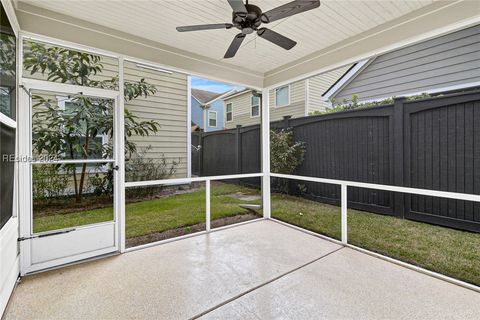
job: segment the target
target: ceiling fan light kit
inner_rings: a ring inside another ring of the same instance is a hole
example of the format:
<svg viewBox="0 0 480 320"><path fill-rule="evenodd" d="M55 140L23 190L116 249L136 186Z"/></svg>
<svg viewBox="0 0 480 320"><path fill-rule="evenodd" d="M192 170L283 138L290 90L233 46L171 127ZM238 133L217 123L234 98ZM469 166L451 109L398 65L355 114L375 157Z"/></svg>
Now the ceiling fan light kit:
<svg viewBox="0 0 480 320"><path fill-rule="evenodd" d="M226 23L186 26L176 27L177 31L182 32L221 29L230 29L234 27L242 31L235 36L232 42L226 52L224 58L230 58L234 57L246 36L256 31L258 36L266 40L287 50L292 49L296 44L296 42L270 29L259 26L310 10L320 7L320 0L296 0L263 13L259 7L252 4L248 4L248 0L245 5L242 0L227 0L233 10L232 15L232 23Z"/></svg>

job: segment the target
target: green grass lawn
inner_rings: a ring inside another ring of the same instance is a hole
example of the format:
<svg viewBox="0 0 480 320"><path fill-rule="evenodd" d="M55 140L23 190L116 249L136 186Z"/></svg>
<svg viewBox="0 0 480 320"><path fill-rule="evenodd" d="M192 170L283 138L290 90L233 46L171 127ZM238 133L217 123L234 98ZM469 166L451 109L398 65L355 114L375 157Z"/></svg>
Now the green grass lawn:
<svg viewBox="0 0 480 320"><path fill-rule="evenodd" d="M189 226L205 222L205 188L200 188L194 192L181 194L164 198L126 204L126 238L136 237L152 233L161 232L176 228ZM261 195L260 190L230 184L212 183L211 194L211 216L212 220L248 212L238 206L241 204L261 204L261 200L248 201L236 199L230 195L240 192L244 195ZM65 214L49 215L33 218L34 232L42 232L108 221L113 219L113 208L108 208Z"/></svg>
<svg viewBox="0 0 480 320"><path fill-rule="evenodd" d="M441 273L472 283L480 285L480 234L471 233L387 216L353 210L349 210L348 222L349 228L349 243L374 251ZM196 191L158 199L126 204L126 237L130 238L182 227L186 227L204 222L205 216L205 190L201 188ZM340 208L296 197L277 194L272 194L272 217L337 239L340 239ZM246 211L238 207L240 203L260 204L260 200L247 201L237 199L231 195L239 192L245 195L260 195L260 190L229 184L212 183L211 211L212 219L233 216ZM38 232L112 220L112 208L105 208L78 213L43 216L34 218L34 231Z"/></svg>

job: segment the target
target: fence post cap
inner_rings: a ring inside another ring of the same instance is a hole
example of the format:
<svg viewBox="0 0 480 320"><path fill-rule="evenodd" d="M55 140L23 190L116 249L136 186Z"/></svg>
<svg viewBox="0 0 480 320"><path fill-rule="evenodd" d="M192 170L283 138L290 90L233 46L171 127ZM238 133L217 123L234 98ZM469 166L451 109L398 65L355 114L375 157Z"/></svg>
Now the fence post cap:
<svg viewBox="0 0 480 320"><path fill-rule="evenodd" d="M239 128L243 126L239 124L238 124L237 123L236 128Z"/></svg>
<svg viewBox="0 0 480 320"><path fill-rule="evenodd" d="M288 119L292 118L292 115L287 115L283 116L284 119Z"/></svg>

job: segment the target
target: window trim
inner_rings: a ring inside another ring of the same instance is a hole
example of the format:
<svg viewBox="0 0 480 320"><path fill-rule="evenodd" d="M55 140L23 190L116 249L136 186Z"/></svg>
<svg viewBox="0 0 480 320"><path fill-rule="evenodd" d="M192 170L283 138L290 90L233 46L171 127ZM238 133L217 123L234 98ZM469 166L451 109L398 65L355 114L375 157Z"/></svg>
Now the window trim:
<svg viewBox="0 0 480 320"><path fill-rule="evenodd" d="M208 110L207 113L207 122L208 122L207 124L209 128L217 128L218 124L218 118L217 111L213 110ZM211 126L210 124L210 120L214 120L210 118L210 114L213 113L215 114L215 126Z"/></svg>
<svg viewBox="0 0 480 320"><path fill-rule="evenodd" d="M258 104L256 105L253 104L253 98L254 100L255 96L252 94L250 98L250 118L256 118L260 117L261 113L261 98L259 97L257 97L258 99ZM258 115L254 116L253 113L253 107L255 107L258 106Z"/></svg>
<svg viewBox="0 0 480 320"><path fill-rule="evenodd" d="M291 85L289 84L287 85L281 86L274 89L274 98L275 104L274 104L276 108L279 108L289 106L291 103ZM288 100L287 104L279 105L278 106L277 99L277 93L280 89L284 88L287 87L288 89Z"/></svg>
<svg viewBox="0 0 480 320"><path fill-rule="evenodd" d="M233 122L233 103L231 102L225 104L225 122L228 123ZM228 120L228 113L230 113L231 113L231 120ZM230 104L231 110L230 112L228 111L228 107Z"/></svg>

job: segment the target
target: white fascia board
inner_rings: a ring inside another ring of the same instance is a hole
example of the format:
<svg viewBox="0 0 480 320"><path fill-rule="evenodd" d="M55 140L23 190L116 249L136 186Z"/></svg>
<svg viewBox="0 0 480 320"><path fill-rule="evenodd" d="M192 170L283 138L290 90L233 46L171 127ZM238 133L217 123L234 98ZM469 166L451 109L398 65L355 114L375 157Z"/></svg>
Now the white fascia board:
<svg viewBox="0 0 480 320"><path fill-rule="evenodd" d="M376 58L372 58L370 59L365 59L359 62L346 73L342 77L338 82L325 93L321 96L325 99L324 100L328 101L332 95L333 96L336 93L342 89L356 77L367 65L367 63L369 64Z"/></svg>
<svg viewBox="0 0 480 320"><path fill-rule="evenodd" d="M226 101L232 98L248 93L252 92L252 90L247 90L245 91L241 91L225 98L224 100Z"/></svg>
<svg viewBox="0 0 480 320"><path fill-rule="evenodd" d="M222 99L227 96L236 92L236 90L234 89L230 89L232 90L228 91L221 95L215 98L210 101L206 102L205 105L209 105L221 99Z"/></svg>

